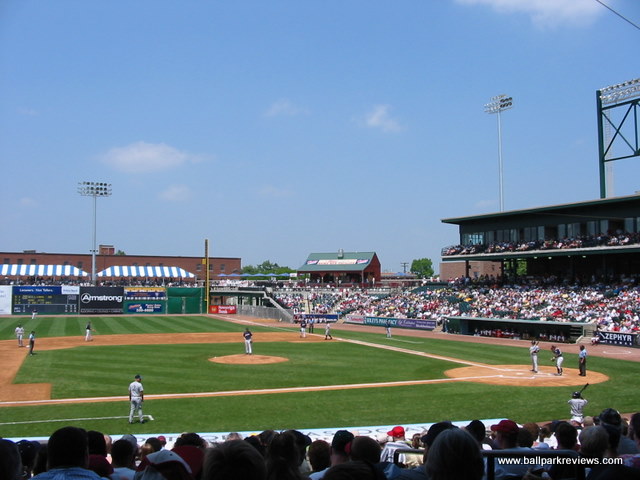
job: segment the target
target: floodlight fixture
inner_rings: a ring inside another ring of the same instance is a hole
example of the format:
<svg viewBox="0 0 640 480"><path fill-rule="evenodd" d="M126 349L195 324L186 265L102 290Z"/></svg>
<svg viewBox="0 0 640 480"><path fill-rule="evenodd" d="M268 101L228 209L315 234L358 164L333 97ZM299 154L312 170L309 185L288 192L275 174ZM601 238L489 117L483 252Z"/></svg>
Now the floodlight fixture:
<svg viewBox="0 0 640 480"><path fill-rule="evenodd" d="M93 249L91 250L92 256L92 264L91 281L94 286L96 283L96 261L97 245L96 240L97 236L96 234L97 230L96 213L97 197L107 197L112 195L112 187L110 183L100 182L91 182L85 181L78 183L78 193L83 196L89 196L93 198Z"/></svg>
<svg viewBox="0 0 640 480"><path fill-rule="evenodd" d="M502 94L490 98L490 102L484 105L485 112L491 114L497 114L498 134L498 159L499 163L498 167L499 173L499 196L500 212L504 211L504 197L503 174L502 144L501 123L501 112L513 108L513 97Z"/></svg>
<svg viewBox="0 0 640 480"><path fill-rule="evenodd" d="M497 113L509 109L513 107L513 98L507 95L502 94L490 98L491 101L484 106L485 112L490 114Z"/></svg>
<svg viewBox="0 0 640 480"><path fill-rule="evenodd" d="M615 85L603 88L599 90L599 94L602 105L608 105L640 97L640 78L638 78Z"/></svg>

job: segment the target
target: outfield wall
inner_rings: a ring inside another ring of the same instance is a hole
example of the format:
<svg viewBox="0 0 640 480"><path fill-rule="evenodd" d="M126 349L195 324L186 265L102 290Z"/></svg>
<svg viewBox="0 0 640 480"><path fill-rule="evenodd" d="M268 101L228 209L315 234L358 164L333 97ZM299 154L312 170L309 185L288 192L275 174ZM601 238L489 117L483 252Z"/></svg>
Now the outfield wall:
<svg viewBox="0 0 640 480"><path fill-rule="evenodd" d="M102 287L58 285L54 286L0 286L0 315L32 315L33 313L49 315L72 315L76 314L89 315L138 314L205 314L204 288L160 287Z"/></svg>

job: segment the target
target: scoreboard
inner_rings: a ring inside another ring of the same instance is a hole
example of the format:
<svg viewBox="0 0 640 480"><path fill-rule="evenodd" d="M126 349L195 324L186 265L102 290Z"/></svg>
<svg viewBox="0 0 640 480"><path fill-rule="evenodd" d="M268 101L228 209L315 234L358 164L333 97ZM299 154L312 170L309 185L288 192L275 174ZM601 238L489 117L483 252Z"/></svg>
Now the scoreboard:
<svg viewBox="0 0 640 480"><path fill-rule="evenodd" d="M13 295L12 302L14 314L30 314L35 310L40 314L78 313L79 286L15 286L13 289Z"/></svg>

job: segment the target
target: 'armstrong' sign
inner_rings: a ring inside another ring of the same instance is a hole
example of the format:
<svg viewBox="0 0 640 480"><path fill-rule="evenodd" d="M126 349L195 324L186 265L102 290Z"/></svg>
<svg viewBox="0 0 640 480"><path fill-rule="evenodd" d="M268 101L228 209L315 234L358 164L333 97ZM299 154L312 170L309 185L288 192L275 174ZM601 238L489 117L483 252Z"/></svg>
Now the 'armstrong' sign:
<svg viewBox="0 0 640 480"><path fill-rule="evenodd" d="M79 314L123 314L123 309L124 289L121 287L81 287L80 291Z"/></svg>
<svg viewBox="0 0 640 480"><path fill-rule="evenodd" d="M602 331L597 332L599 343L610 345L614 345L630 347L639 347L640 345L638 342L640 338L637 334L625 333Z"/></svg>

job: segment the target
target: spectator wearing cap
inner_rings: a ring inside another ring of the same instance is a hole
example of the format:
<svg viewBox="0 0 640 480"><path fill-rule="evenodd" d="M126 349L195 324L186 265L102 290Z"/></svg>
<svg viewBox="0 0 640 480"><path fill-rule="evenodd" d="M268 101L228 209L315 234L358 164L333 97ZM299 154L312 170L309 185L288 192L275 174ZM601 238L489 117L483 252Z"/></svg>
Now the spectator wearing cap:
<svg viewBox="0 0 640 480"><path fill-rule="evenodd" d="M334 435L331 445L331 466L333 466L348 462L350 459L351 445L355 437L352 433L346 430L338 430ZM327 469L310 474L309 477L312 480L318 480L323 478L325 474L329 469Z"/></svg>
<svg viewBox="0 0 640 480"><path fill-rule="evenodd" d="M386 434L392 439L386 443L382 451L380 458L380 462L394 462L394 455L396 450L412 448L405 438L405 429L401 426L396 426ZM398 463L404 466L406 459L404 454L400 454L398 458Z"/></svg>
<svg viewBox="0 0 640 480"><path fill-rule="evenodd" d="M187 462L174 452L167 450L162 450L150 454L145 457L145 461L140 464L134 477L134 480L193 480L191 469Z"/></svg>
<svg viewBox="0 0 640 480"><path fill-rule="evenodd" d="M614 429L618 431L620 436L620 440L617 446L617 455L628 454L635 454L640 453L638 447L635 442L628 437L622 435L623 426L622 423L622 419L618 411L612 408L604 409L599 416L599 424L609 429Z"/></svg>
<svg viewBox="0 0 640 480"><path fill-rule="evenodd" d="M517 443L520 429L516 422L508 419L504 419L497 424L491 426L491 430L496 433L496 441L498 449L507 450L524 450L531 451L531 448L523 447L519 447ZM542 469L540 465L528 465L524 463L514 464L510 464L495 462L495 479L499 480L511 477L521 477L526 474L530 468L533 473L538 472L542 473Z"/></svg>
<svg viewBox="0 0 640 480"><path fill-rule="evenodd" d="M490 450L494 449L495 445L493 441L487 437L485 424L481 421L476 419L471 421L464 429L479 443L481 449L486 450Z"/></svg>
<svg viewBox="0 0 640 480"><path fill-rule="evenodd" d="M311 445L312 441L310 437L297 430L286 430L295 436L295 443L298 450L299 463L298 467L303 474L307 475L311 471L311 467L309 463L306 459L307 448Z"/></svg>
<svg viewBox="0 0 640 480"><path fill-rule="evenodd" d="M94 472L87 469L89 460L87 432L79 428L68 426L56 430L50 437L47 444L47 466L48 470L32 478L39 480L63 480L67 479L82 480L98 480L101 478Z"/></svg>
<svg viewBox="0 0 640 480"><path fill-rule="evenodd" d="M201 436L193 432L182 434L176 441L172 450L172 451L180 456L190 467L193 477L197 480L200 478L201 473L204 460L204 452L207 446L206 442ZM158 440L158 446L160 446Z"/></svg>
<svg viewBox="0 0 640 480"><path fill-rule="evenodd" d="M21 440L16 444L20 453L25 478L31 478L34 465L35 465L36 457L42 447L40 443L36 441Z"/></svg>

